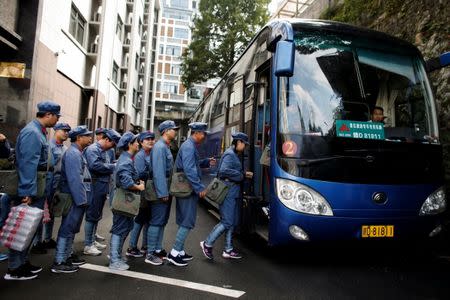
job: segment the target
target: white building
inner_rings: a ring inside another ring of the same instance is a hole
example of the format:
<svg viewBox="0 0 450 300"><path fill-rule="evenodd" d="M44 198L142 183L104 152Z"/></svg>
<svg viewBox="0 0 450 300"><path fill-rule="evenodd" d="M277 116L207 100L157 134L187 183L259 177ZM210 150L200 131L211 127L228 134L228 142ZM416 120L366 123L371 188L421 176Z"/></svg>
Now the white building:
<svg viewBox="0 0 450 300"><path fill-rule="evenodd" d="M88 124L90 128L103 127L111 127L123 131L150 127L145 121L150 117L151 109L147 109L151 103L149 95L153 89L153 76L158 37L161 5L160 1L134 0L44 0L40 2L32 72L32 81L30 95L32 106L43 99L52 99L62 105L62 120L74 124Z"/></svg>
<svg viewBox="0 0 450 300"><path fill-rule="evenodd" d="M181 82L181 69L182 55L187 48L192 38L191 28L193 25L193 18L198 12L199 0L163 0L163 9L160 32L157 61L156 78L156 89L154 93L155 103L156 101L155 128L162 120L171 119L182 125L183 129L180 131L180 135L185 135L187 120L198 105L208 84L194 85L191 89L187 91Z"/></svg>

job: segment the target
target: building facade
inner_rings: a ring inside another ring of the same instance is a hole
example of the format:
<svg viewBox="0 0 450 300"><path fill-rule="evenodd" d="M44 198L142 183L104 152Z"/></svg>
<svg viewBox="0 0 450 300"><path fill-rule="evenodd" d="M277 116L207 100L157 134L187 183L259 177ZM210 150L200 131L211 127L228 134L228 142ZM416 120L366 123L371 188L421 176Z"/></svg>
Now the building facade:
<svg viewBox="0 0 450 300"><path fill-rule="evenodd" d="M156 59L161 6L159 0L54 0L26 1L13 1L17 6L8 9L16 12L17 17L15 22L9 22L11 30L18 27L25 11L30 15L33 11L36 17L30 18L26 27L28 35L18 42L17 50L11 49L7 57L2 50L0 61L16 61L26 63L25 79L0 78L0 110L6 123L13 127L20 127L33 118L36 111L36 104L44 99L51 99L59 103L62 109L61 121L67 122L72 125L87 124L90 128L103 127L111 127L120 131L137 130L148 127L145 121L151 116L151 96L154 84L153 77ZM23 87L20 91L14 85L13 80Z"/></svg>
<svg viewBox="0 0 450 300"><path fill-rule="evenodd" d="M10 140L14 141L20 130L31 118L32 109L29 100L32 84L33 61L37 59L34 52L36 36L36 25L38 21L39 1L13 0L7 1L0 1L0 132L6 135ZM17 76L6 71L5 64L18 64L24 68L24 73Z"/></svg>
<svg viewBox="0 0 450 300"><path fill-rule="evenodd" d="M180 137L187 135L187 121L203 97L203 93L209 85L207 83L195 85L187 91L181 82L181 69L182 55L191 41L192 34L190 29L193 25L193 19L198 12L199 1L195 0L163 0L163 10L161 22L158 50L156 75L155 79L156 83L154 95L156 112L155 117L154 126L157 127L159 123L167 119L175 120L182 127L179 133ZM147 119L149 128L152 120Z"/></svg>

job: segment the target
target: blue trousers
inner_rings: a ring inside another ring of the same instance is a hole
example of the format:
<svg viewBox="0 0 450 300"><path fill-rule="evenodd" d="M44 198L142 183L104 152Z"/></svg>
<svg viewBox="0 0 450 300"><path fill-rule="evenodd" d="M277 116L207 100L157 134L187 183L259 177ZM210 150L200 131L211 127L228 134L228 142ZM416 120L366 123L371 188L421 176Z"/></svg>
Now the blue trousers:
<svg viewBox="0 0 450 300"><path fill-rule="evenodd" d="M233 249L232 238L234 228L233 226L227 229L224 224L220 221L213 229L210 233L205 241L205 244L210 247L212 247L216 240L225 232L226 232L225 239L225 244L224 249L225 251L229 251Z"/></svg>
<svg viewBox="0 0 450 300"><path fill-rule="evenodd" d="M133 217L131 217L116 213L113 212L113 222L111 230L111 233L122 237L126 237L133 228L134 220L133 222Z"/></svg>
<svg viewBox="0 0 450 300"><path fill-rule="evenodd" d="M142 243L142 247L146 247L148 242L147 243L147 238L148 224L143 225L138 223L134 220L133 228L131 231L130 236L129 247L132 248L137 248L138 240L142 229L142 239L143 237Z"/></svg>
<svg viewBox="0 0 450 300"><path fill-rule="evenodd" d="M86 211L86 221L97 223L102 219L103 208L109 192L109 182L97 181L92 186L93 191L92 194L92 200Z"/></svg>
<svg viewBox="0 0 450 300"><path fill-rule="evenodd" d="M150 202L150 219L149 224L152 226L164 226L167 224L170 214L171 204L171 200L167 201L169 202L164 202L158 201Z"/></svg>
<svg viewBox="0 0 450 300"><path fill-rule="evenodd" d="M11 207L11 203L10 199L8 195L4 193L0 193L0 229L3 227L10 211Z"/></svg>
<svg viewBox="0 0 450 300"><path fill-rule="evenodd" d="M78 207L74 204L73 204L67 216L63 217L62 220L61 225L58 232L58 237L69 238L73 237L77 233L81 230L80 229L83 218L86 208L84 207Z"/></svg>
<svg viewBox="0 0 450 300"><path fill-rule="evenodd" d="M176 222L179 226L191 229L195 227L196 218L197 214L197 210L198 196L196 195L192 195L185 198L176 198Z"/></svg>

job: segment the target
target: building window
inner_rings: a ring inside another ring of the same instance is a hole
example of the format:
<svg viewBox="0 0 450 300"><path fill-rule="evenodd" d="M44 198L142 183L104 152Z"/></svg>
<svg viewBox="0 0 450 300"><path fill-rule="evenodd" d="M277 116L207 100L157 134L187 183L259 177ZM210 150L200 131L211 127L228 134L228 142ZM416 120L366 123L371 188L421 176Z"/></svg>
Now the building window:
<svg viewBox="0 0 450 300"><path fill-rule="evenodd" d="M171 68L171 74L176 75L180 75L180 65L172 65Z"/></svg>
<svg viewBox="0 0 450 300"><path fill-rule="evenodd" d="M163 15L164 18L174 19L190 21L190 16L188 15L184 15L179 13L171 12L164 12Z"/></svg>
<svg viewBox="0 0 450 300"><path fill-rule="evenodd" d="M171 93L174 94L178 94L178 84L176 83L164 82L163 85L163 92Z"/></svg>
<svg viewBox="0 0 450 300"><path fill-rule="evenodd" d="M136 105L137 101L137 93L136 89L133 89L133 103L132 101L133 105Z"/></svg>
<svg viewBox="0 0 450 300"><path fill-rule="evenodd" d="M184 28L175 28L174 33L174 37L177 38L184 39L188 39L189 35L189 30Z"/></svg>
<svg viewBox="0 0 450 300"><path fill-rule="evenodd" d="M139 55L137 54L135 54L135 69L137 70L138 69L139 61Z"/></svg>
<svg viewBox="0 0 450 300"><path fill-rule="evenodd" d="M139 35L142 36L143 26L142 21L139 17L139 26L138 31L139 29Z"/></svg>
<svg viewBox="0 0 450 300"><path fill-rule="evenodd" d="M181 54L181 47L177 46L167 45L166 48L166 55L176 56L180 56Z"/></svg>
<svg viewBox="0 0 450 300"><path fill-rule="evenodd" d="M196 9L197 7L197 2L196 1L192 1L192 9Z"/></svg>
<svg viewBox="0 0 450 300"><path fill-rule="evenodd" d="M171 0L171 6L173 7L182 8L186 8L186 9L188 8L188 4L189 4L188 0Z"/></svg>
<svg viewBox="0 0 450 300"><path fill-rule="evenodd" d="M164 53L164 45L162 44L160 44L159 50L159 54L163 55Z"/></svg>
<svg viewBox="0 0 450 300"><path fill-rule="evenodd" d="M78 9L72 4L70 22L69 27L69 31L72 36L83 46L84 44L84 36L86 25L86 21L82 16Z"/></svg>
<svg viewBox="0 0 450 300"><path fill-rule="evenodd" d="M117 18L116 33L119 39L122 40L123 30L123 22L118 14Z"/></svg>
<svg viewBox="0 0 450 300"><path fill-rule="evenodd" d="M201 90L196 88L191 88L189 91L189 97L193 99L201 99Z"/></svg>
<svg viewBox="0 0 450 300"><path fill-rule="evenodd" d="M161 82L159 81L157 81L156 86L156 91L159 91L157 92L161 91Z"/></svg>
<svg viewBox="0 0 450 300"><path fill-rule="evenodd" d="M113 62L112 77L112 81L117 84L118 84L119 74L118 76L119 72L119 68L117 64L115 63L117 62Z"/></svg>

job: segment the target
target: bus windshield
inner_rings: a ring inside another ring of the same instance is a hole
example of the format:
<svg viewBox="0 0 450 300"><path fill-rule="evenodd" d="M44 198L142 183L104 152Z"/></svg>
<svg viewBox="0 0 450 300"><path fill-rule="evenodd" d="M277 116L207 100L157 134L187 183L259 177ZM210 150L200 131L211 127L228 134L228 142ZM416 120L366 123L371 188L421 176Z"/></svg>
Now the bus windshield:
<svg viewBox="0 0 450 300"><path fill-rule="evenodd" d="M357 161L371 156L372 166L374 166L374 153L401 152L405 151L407 145L438 145L437 120L434 104L420 57L398 49L385 47L363 40L331 33L302 31L295 33L294 38L296 48L294 75L289 78L280 78L279 98L278 151L281 157L310 160L306 163L317 164L327 161L327 165L333 165L330 160L343 161L336 166L349 165L349 160L353 159ZM378 163L382 160L378 154Z"/></svg>

